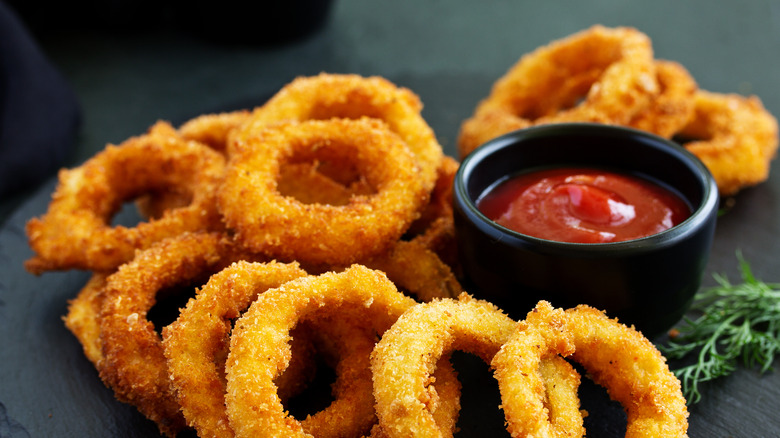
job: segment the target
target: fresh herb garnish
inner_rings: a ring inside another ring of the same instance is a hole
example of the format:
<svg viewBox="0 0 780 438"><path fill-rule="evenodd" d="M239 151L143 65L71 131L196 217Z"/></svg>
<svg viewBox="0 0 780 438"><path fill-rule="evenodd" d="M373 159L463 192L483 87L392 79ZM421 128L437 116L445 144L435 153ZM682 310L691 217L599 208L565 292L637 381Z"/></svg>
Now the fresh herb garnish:
<svg viewBox="0 0 780 438"><path fill-rule="evenodd" d="M686 317L681 325L674 332L668 345L659 347L669 358L680 359L698 351L697 362L673 371L681 380L683 392L689 405L701 401L700 384L730 374L735 371L740 361L747 367L760 367L761 374L770 370L776 354L780 351L780 283L766 283L756 279L741 254L737 254L743 283L731 284L726 277L719 275L714 276L719 285L701 291L696 295L692 309L701 312L701 316L694 318Z"/></svg>

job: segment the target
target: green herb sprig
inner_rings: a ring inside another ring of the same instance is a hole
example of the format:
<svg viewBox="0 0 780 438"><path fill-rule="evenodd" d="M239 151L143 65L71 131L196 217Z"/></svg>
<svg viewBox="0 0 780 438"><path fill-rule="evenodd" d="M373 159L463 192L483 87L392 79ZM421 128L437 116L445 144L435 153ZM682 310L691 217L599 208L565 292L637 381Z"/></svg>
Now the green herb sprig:
<svg viewBox="0 0 780 438"><path fill-rule="evenodd" d="M732 284L723 275L715 275L718 286L702 290L696 295L692 309L702 313L698 318L686 317L668 344L659 347L669 358L680 359L698 351L697 362L673 371L681 380L683 392L689 404L698 403L701 399L699 384L729 375L735 371L741 360L743 365L750 368L760 367L760 372L764 373L771 369L775 357L780 350L780 283L766 283L756 279L753 275L748 262L738 252L742 284Z"/></svg>

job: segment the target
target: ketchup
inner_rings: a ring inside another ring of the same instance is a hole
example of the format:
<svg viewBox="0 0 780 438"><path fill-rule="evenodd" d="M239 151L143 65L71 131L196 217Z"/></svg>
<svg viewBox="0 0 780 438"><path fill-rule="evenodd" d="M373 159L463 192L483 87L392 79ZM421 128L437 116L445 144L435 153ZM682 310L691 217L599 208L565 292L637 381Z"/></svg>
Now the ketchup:
<svg viewBox="0 0 780 438"><path fill-rule="evenodd" d="M651 181L634 176L597 169L585 168L555 168L524 173L511 177L486 191L477 202L478 209L489 218L499 224L520 233L549 240L580 243L601 243L631 240L655 234L673 227L689 217L692 211L686 201L671 191Z"/></svg>

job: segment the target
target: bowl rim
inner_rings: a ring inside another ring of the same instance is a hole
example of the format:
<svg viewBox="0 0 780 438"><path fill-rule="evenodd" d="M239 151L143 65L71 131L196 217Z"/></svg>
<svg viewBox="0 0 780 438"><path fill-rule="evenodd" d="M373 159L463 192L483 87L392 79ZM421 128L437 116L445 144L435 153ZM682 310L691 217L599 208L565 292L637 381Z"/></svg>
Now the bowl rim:
<svg viewBox="0 0 780 438"><path fill-rule="evenodd" d="M464 215L484 232L499 240L512 241L516 245L529 245L555 252L565 251L569 252L573 251L584 255L618 251L625 253L644 252L676 244L707 224L712 215L716 215L719 202L719 194L717 185L711 173L701 160L682 146L670 140L648 132L628 127L585 122L575 122L532 126L512 131L490 140L474 150L462 160L454 179L453 201L462 206ZM521 144L523 140L549 136L601 135L605 133L618 137L631 137L640 136L667 152L669 156L682 162L695 174L696 179L702 186L702 199L699 205L692 206L693 210L688 218L673 227L658 233L631 240L601 243L581 243L557 241L527 235L502 226L485 216L478 208L466 189L468 180L474 173L479 164L495 152Z"/></svg>

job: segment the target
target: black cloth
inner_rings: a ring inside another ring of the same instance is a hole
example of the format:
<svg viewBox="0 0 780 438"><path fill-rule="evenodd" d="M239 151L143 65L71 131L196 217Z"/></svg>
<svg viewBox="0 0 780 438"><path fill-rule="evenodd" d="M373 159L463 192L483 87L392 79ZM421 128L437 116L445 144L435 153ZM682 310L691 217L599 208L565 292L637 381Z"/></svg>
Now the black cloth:
<svg viewBox="0 0 780 438"><path fill-rule="evenodd" d="M16 13L4 3L0 1L0 197L10 196L34 186L50 176L63 164L74 143L81 121L81 110L76 96L60 72L52 65Z"/></svg>

